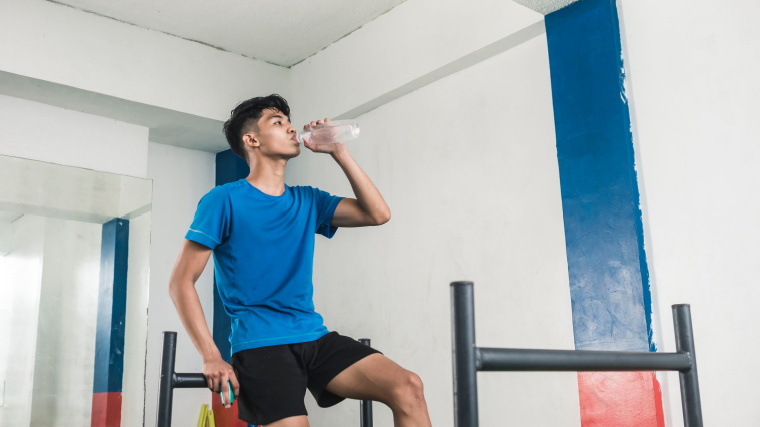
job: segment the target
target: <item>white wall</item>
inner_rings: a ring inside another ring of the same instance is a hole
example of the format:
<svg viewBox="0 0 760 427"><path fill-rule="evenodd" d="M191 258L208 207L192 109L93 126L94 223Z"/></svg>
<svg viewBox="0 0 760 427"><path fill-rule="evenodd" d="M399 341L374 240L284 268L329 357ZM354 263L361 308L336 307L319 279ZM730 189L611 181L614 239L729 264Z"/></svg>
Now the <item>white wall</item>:
<svg viewBox="0 0 760 427"><path fill-rule="evenodd" d="M147 354L146 381L145 425L155 425L159 372L163 331L178 331L175 372L201 372L202 360L184 330L168 293L168 281L198 203L203 195L215 186L214 154L200 152L154 143L149 143L148 173L154 184L152 217L150 267L150 299ZM185 389L174 392L173 425L196 425L201 403L211 403L211 392L207 389ZM196 285L209 328L213 317L213 262L211 258L208 265Z"/></svg>
<svg viewBox="0 0 760 427"><path fill-rule="evenodd" d="M31 426L82 426L90 424L91 420L97 322L101 248L102 226L98 224L52 218L43 218L44 246L41 270L42 276L39 309L37 313L26 313L38 317L37 330L33 332L37 342L35 350L31 422Z"/></svg>
<svg viewBox="0 0 760 427"><path fill-rule="evenodd" d="M25 216L12 223L11 242L11 252L0 259L0 291L4 297L0 299L0 320L9 327L0 328L0 381L5 381L4 405L0 409L0 426L28 426L30 421L35 358L36 336L42 277L44 218L33 216Z"/></svg>
<svg viewBox="0 0 760 427"><path fill-rule="evenodd" d="M147 170L147 147L148 129L146 128L91 115L12 97L0 95L0 147L0 154L132 176L145 177Z"/></svg>
<svg viewBox="0 0 760 427"><path fill-rule="evenodd" d="M760 3L735 0L716 2L701 0L690 2L623 1L619 3L638 167L644 213L648 262L657 299L655 307L661 333L659 350L675 351L670 305L678 303L691 303L702 405L705 425L745 426L760 425L760 413L754 408L760 397L754 365L760 346L755 301L759 300L760 256L760 181L757 177L756 159L760 158L760 109L756 70L760 67L760 29L756 24ZM677 374L667 374L664 395L668 425L683 426Z"/></svg>
<svg viewBox="0 0 760 427"><path fill-rule="evenodd" d="M381 228L343 229L330 241L318 239L315 261L315 303L329 328L357 338L368 336L379 350L422 377L434 426L453 426L449 282L466 279L475 281L477 338L478 345L573 349L572 324L546 40L543 35L477 65L432 84L360 117L362 137L348 145L355 157L378 186L392 210L392 220ZM576 374L493 374L479 376L481 425L522 425L571 426L580 424ZM352 195L346 178L330 158L306 152L289 166L288 177L291 182L312 184L341 195ZM330 410L320 410L311 402L309 408L313 425L355 426L359 404L349 402ZM391 425L390 411L377 404L376 425Z"/></svg>
<svg viewBox="0 0 760 427"><path fill-rule="evenodd" d="M516 32L534 23L543 21L543 16L511 1L491 0L449 0L444 3L434 0L415 0L405 2L315 55L291 68L289 78L292 96L289 100L296 123L304 123L316 118L333 117L395 90L413 80L439 69L447 64Z"/></svg>

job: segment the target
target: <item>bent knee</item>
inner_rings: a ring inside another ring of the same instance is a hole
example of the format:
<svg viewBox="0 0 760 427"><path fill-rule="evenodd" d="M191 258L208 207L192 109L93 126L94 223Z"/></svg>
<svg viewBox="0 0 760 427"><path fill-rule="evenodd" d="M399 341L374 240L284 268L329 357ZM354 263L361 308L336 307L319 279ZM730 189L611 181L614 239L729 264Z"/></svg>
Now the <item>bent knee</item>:
<svg viewBox="0 0 760 427"><path fill-rule="evenodd" d="M404 412L412 412L424 404L424 386L420 377L416 374L407 370L394 389L394 402L396 407Z"/></svg>

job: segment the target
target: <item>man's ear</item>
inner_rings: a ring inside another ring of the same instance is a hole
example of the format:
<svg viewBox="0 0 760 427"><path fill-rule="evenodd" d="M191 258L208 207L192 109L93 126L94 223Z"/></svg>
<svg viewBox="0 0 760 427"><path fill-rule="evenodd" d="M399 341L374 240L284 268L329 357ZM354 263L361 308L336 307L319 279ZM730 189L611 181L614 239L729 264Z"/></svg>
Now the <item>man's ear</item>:
<svg viewBox="0 0 760 427"><path fill-rule="evenodd" d="M260 144L256 137L253 133L248 133L243 135L243 141L245 145L253 147L258 147Z"/></svg>

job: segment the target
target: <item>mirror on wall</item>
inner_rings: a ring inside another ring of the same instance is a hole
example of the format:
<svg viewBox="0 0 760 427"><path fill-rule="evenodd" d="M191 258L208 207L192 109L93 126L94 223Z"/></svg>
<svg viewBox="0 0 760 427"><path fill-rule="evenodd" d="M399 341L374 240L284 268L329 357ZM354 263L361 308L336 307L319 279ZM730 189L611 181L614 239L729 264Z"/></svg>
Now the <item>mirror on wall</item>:
<svg viewBox="0 0 760 427"><path fill-rule="evenodd" d="M40 425L51 426L90 425L92 419L104 416L116 400L123 406L144 399L145 348L147 331L148 286L152 185L150 180L0 155L0 427Z"/></svg>

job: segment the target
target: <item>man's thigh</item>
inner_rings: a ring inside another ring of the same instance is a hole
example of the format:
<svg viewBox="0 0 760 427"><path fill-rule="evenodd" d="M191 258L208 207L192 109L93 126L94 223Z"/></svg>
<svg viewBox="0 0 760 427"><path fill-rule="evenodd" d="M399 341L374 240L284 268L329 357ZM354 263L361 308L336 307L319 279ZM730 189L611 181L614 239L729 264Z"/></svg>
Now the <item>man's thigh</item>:
<svg viewBox="0 0 760 427"><path fill-rule="evenodd" d="M308 388L312 393L320 407L330 407L344 400L345 396L336 395L325 387L337 376L363 359L380 352L349 337L343 336L334 331L317 340L313 345L309 342L307 350L307 366L309 378Z"/></svg>
<svg viewBox="0 0 760 427"><path fill-rule="evenodd" d="M372 354L357 362L343 371L327 384L326 389L331 392L340 396L360 400L374 400L386 403L391 401L394 388L403 383L413 374L382 354Z"/></svg>
<svg viewBox="0 0 760 427"><path fill-rule="evenodd" d="M238 414L239 418L251 424L258 425L267 425L282 420L307 415L303 400L306 389L307 377L296 356L291 351L289 345L282 345L241 351L233 355L232 362L240 387L240 395L234 397L238 404Z"/></svg>

